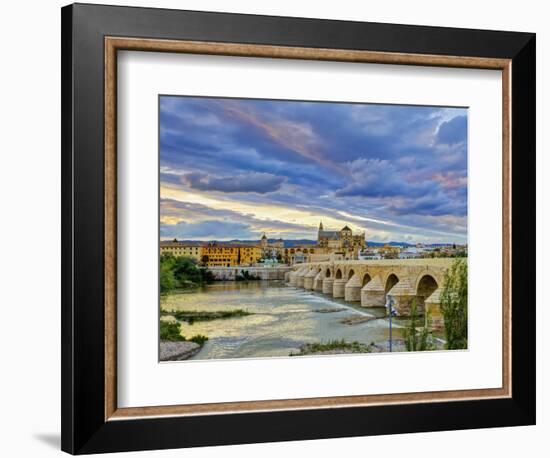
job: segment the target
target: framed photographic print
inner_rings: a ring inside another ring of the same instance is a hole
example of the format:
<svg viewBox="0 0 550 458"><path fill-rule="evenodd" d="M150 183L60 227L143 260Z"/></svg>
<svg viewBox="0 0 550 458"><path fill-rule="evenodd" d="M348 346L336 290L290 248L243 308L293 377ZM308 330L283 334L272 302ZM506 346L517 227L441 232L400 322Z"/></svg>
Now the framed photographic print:
<svg viewBox="0 0 550 458"><path fill-rule="evenodd" d="M535 233L535 34L77 4L62 8L62 248L62 449L75 454L535 424L535 260L524 249Z"/></svg>

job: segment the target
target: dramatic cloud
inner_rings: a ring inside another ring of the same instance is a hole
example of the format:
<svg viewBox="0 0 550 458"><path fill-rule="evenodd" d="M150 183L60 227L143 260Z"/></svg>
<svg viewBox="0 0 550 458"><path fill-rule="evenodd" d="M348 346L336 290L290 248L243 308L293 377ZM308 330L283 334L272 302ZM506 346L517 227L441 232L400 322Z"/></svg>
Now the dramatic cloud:
<svg viewBox="0 0 550 458"><path fill-rule="evenodd" d="M161 236L168 237L166 234L178 232L184 234L194 233L205 228L209 228L212 221L237 223L241 227L232 227L243 236L246 232L247 238L251 234L260 234L267 232L280 237L286 234L292 234L292 237L302 238L310 235L317 225L298 224L279 220L275 218L277 211L273 206L266 209L266 213L269 217L262 217L243 211L237 211L225 208L229 205L224 205L220 208L214 208L202 204L183 202L177 200L161 198L160 204L161 218ZM202 240L212 239L212 229L207 229L211 232L200 234L196 234L192 237ZM238 238L235 232L227 231L227 233L218 235L219 239L227 239ZM203 222L206 226L202 227L195 225ZM192 221L194 225L190 225L186 223ZM230 226L225 226L227 230ZM178 226L177 230L174 226Z"/></svg>
<svg viewBox="0 0 550 458"><path fill-rule="evenodd" d="M160 104L161 197L165 198L161 208L161 236L176 233L199 239L260 237L263 231L287 238L314 238L317 223L322 219L326 227L337 229L347 224L355 230L366 230L368 240L450 241L465 242L467 236L467 110L463 108L285 101L162 96ZM224 227L224 237L211 226L214 220Z"/></svg>
<svg viewBox="0 0 550 458"><path fill-rule="evenodd" d="M336 196L393 197L398 196L421 197L435 191L436 183L429 181L424 181L408 182L404 174L405 170L400 170L392 163L386 160L376 159L357 159L349 164L352 182L343 188L336 191Z"/></svg>
<svg viewBox="0 0 550 458"><path fill-rule="evenodd" d="M466 141L467 125L467 116L458 116L449 121L444 122L440 125L437 134L437 141L443 144L452 145Z"/></svg>
<svg viewBox="0 0 550 458"><path fill-rule="evenodd" d="M161 225L161 229L160 234L162 238L195 239L195 238L203 240L208 239L216 240L217 239L243 238L245 239L255 237L246 224L223 221L213 220L211 221L205 221L197 223L188 223L181 221L176 224L170 225Z"/></svg>
<svg viewBox="0 0 550 458"><path fill-rule="evenodd" d="M191 172L183 175L181 179L183 183L194 189L206 191L216 191L233 193L236 192L251 192L263 194L279 190L285 181L285 177L264 173L255 172L227 177L214 176L199 172Z"/></svg>
<svg viewBox="0 0 550 458"><path fill-rule="evenodd" d="M389 209L393 214L401 215L443 216L448 215L465 216L467 211L466 199L462 199L456 200L451 198L440 192L432 194L427 194L416 199L407 199L390 205Z"/></svg>

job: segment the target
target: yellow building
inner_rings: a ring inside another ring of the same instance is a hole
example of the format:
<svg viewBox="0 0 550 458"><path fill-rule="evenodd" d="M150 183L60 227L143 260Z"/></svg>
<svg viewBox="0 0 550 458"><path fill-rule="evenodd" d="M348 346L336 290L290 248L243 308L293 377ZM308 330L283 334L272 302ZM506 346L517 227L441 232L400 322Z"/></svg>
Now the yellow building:
<svg viewBox="0 0 550 458"><path fill-rule="evenodd" d="M239 247L230 245L221 245L214 243L210 243L201 247L201 263L206 266L211 267L227 267L239 265Z"/></svg>
<svg viewBox="0 0 550 458"><path fill-rule="evenodd" d="M169 253L177 257L189 257L195 259L196 261L200 261L201 253L201 247L199 243L181 242L176 239L170 241L160 241L160 255L164 254Z"/></svg>
<svg viewBox="0 0 550 458"><path fill-rule="evenodd" d="M262 256L262 249L258 246L251 246L229 245L214 243L210 243L201 247L201 253L200 258L203 265L210 267L227 267L252 264L257 262Z"/></svg>
<svg viewBox="0 0 550 458"><path fill-rule="evenodd" d="M249 264L253 264L258 262L262 258L263 252L262 248L257 246L239 246L240 256L240 265Z"/></svg>

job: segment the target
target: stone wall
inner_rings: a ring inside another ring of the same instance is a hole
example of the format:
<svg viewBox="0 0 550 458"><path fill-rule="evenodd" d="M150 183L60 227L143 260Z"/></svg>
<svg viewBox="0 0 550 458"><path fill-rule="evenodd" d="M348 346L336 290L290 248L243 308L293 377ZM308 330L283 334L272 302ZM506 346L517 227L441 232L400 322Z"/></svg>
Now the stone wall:
<svg viewBox="0 0 550 458"><path fill-rule="evenodd" d="M288 266L265 267L253 266L248 267L242 266L235 266L233 267L209 267L208 269L213 275L216 280L235 281L237 275L242 275L242 271L246 271L251 275L259 277L262 280L285 280L285 274L292 269Z"/></svg>

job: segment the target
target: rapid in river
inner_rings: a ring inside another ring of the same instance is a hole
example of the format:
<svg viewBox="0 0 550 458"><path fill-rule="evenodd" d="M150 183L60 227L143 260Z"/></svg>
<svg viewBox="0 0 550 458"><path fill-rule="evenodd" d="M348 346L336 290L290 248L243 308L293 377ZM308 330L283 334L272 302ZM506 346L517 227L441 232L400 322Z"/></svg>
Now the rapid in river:
<svg viewBox="0 0 550 458"><path fill-rule="evenodd" d="M385 342L388 338L388 321L383 308L363 309L359 304L355 305L314 292L287 286L281 281L260 281L234 282L216 282L197 289L167 295L161 298L161 307L165 310L204 311L214 311L242 309L252 314L246 316L195 322L191 325L182 321L182 334L187 337L199 334L207 335L209 339L204 346L192 359L257 358L270 357L285 357L298 352L303 345L343 339L348 342L358 342L366 344ZM399 334L400 320L394 319L394 337Z"/></svg>

